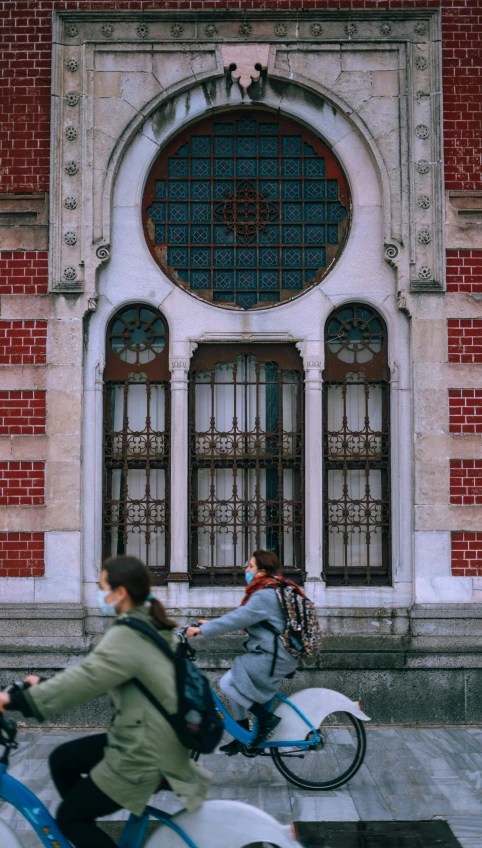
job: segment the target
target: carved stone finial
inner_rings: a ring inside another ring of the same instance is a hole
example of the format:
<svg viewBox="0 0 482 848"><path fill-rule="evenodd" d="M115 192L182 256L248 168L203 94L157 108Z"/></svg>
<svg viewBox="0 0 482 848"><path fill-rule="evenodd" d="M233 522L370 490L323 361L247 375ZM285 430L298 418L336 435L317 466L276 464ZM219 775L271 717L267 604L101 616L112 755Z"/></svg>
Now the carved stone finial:
<svg viewBox="0 0 482 848"><path fill-rule="evenodd" d="M237 45L223 45L222 49L224 68L229 69L235 64L235 68L231 71L231 77L234 82L238 81L242 89L246 92L250 85L258 80L260 76L260 71L254 66L259 65L263 70L268 67L269 44L239 44Z"/></svg>

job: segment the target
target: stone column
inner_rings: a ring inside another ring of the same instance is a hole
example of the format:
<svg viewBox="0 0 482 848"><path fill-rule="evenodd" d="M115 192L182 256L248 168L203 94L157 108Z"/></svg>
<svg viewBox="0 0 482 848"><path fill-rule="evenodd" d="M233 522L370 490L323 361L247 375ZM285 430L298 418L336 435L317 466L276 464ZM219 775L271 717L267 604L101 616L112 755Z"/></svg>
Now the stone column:
<svg viewBox="0 0 482 848"><path fill-rule="evenodd" d="M188 581L188 472L188 378L191 356L197 345L188 342L173 344L174 351L169 364L171 375L171 441L170 519L171 549L170 570L167 578L169 582L181 582Z"/></svg>
<svg viewBox="0 0 482 848"><path fill-rule="evenodd" d="M297 344L302 356L305 373L305 545L306 579L312 582L321 580L322 560L322 529L323 525L322 474L322 389L323 343L318 341L308 341Z"/></svg>

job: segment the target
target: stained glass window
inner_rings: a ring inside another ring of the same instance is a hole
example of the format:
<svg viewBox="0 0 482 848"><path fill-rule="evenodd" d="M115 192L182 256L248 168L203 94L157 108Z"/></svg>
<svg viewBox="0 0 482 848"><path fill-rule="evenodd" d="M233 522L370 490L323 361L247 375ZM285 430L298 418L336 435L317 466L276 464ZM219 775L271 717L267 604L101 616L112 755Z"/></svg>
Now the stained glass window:
<svg viewBox="0 0 482 848"><path fill-rule="evenodd" d="M224 307L246 309L273 305L290 299L322 280L341 253L348 233L350 203L347 182L339 163L326 145L313 133L295 122L267 112L229 112L222 117L204 120L184 131L161 152L151 172L146 188L143 207L145 233L152 254L171 280L199 297Z"/></svg>

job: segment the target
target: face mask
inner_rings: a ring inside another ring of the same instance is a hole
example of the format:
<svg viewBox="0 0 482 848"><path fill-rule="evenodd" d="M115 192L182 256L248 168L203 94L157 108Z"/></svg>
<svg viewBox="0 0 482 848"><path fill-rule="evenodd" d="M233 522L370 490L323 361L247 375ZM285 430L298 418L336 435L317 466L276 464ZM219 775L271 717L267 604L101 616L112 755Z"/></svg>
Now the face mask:
<svg viewBox="0 0 482 848"><path fill-rule="evenodd" d="M101 610L104 614L112 616L116 616L117 614L115 607L118 601L108 604L105 602L105 598L112 593L112 590L103 591L99 588L97 591L97 599L98 605Z"/></svg>
<svg viewBox="0 0 482 848"><path fill-rule="evenodd" d="M256 574L256 572L250 572L246 571L245 574L245 579L247 584L249 585L255 576Z"/></svg>

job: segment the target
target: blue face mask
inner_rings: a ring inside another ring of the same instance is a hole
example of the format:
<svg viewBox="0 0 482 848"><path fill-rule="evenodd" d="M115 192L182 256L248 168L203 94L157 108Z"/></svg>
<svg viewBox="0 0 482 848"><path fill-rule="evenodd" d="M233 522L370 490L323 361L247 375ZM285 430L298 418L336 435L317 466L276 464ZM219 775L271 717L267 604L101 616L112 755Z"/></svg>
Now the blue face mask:
<svg viewBox="0 0 482 848"><path fill-rule="evenodd" d="M245 579L247 584L249 585L255 576L256 574L256 572L252 572L245 571Z"/></svg>
<svg viewBox="0 0 482 848"><path fill-rule="evenodd" d="M105 602L105 598L112 593L112 590L103 591L99 588L97 591L97 599L98 605L101 611L105 614L111 616L116 616L117 614L115 607L118 601L108 604Z"/></svg>

